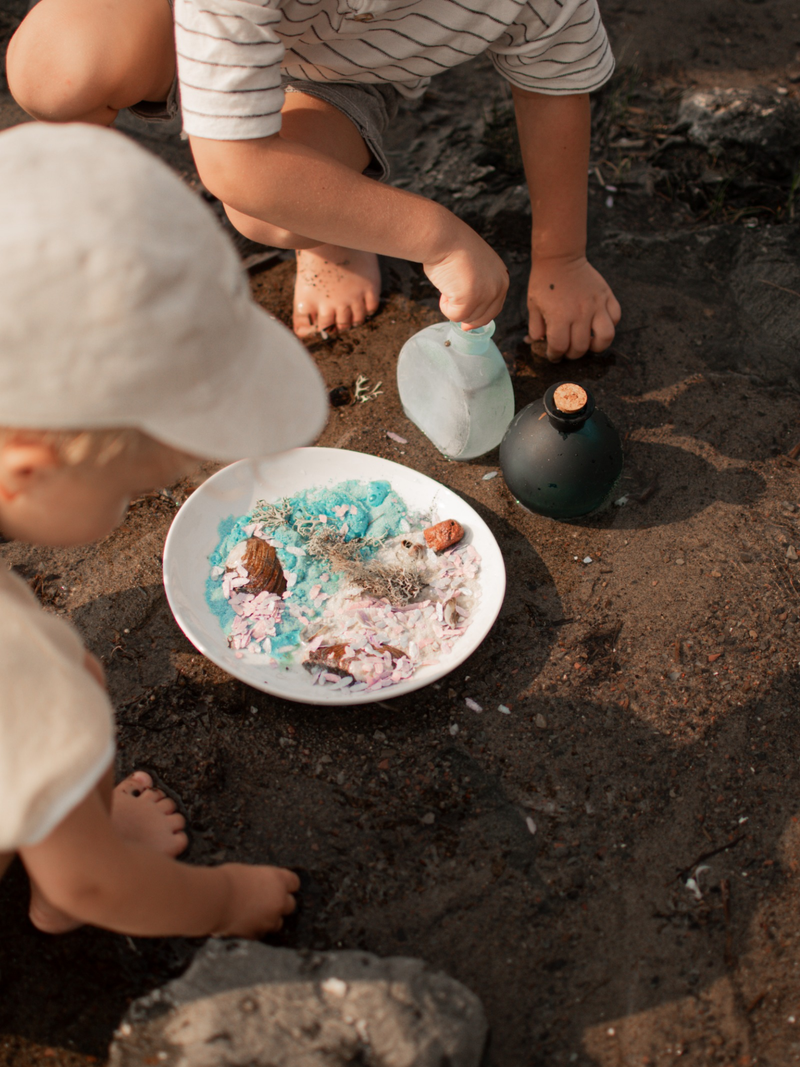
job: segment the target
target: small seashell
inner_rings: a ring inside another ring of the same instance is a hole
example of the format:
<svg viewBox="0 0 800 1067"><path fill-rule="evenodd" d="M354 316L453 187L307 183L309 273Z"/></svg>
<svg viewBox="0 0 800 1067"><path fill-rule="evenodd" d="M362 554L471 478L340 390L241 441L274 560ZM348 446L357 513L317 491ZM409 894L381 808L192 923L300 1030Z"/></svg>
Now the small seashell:
<svg viewBox="0 0 800 1067"><path fill-rule="evenodd" d="M441 552L459 542L464 536L463 527L454 519L445 520L425 529L423 533L427 546L435 552Z"/></svg>
<svg viewBox="0 0 800 1067"><path fill-rule="evenodd" d="M457 608L457 603L455 598L448 600L443 609L443 616L444 620L449 626L454 627L458 625L460 617Z"/></svg>
<svg viewBox="0 0 800 1067"><path fill-rule="evenodd" d="M242 587L244 591L256 595L266 590L280 596L286 591L287 583L275 549L262 538L252 537L245 542L245 550L241 562L249 577L249 584Z"/></svg>
<svg viewBox="0 0 800 1067"><path fill-rule="evenodd" d="M417 543L407 538L401 540L397 553L398 558L402 555L401 548L412 559L422 556L425 552L425 546L421 543Z"/></svg>

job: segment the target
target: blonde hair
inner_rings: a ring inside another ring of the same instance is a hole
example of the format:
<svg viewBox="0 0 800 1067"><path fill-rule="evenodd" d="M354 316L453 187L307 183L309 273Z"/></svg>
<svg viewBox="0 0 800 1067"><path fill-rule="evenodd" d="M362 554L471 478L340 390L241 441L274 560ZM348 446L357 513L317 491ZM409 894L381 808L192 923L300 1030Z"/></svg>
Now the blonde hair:
<svg viewBox="0 0 800 1067"><path fill-rule="evenodd" d="M134 455L148 451L154 445L161 445L154 438L134 428L90 430L46 431L42 430L5 428L0 427L0 446L12 439L18 442L44 444L52 447L61 461L68 466L77 466L83 463L90 463L98 467L103 466L122 454Z"/></svg>

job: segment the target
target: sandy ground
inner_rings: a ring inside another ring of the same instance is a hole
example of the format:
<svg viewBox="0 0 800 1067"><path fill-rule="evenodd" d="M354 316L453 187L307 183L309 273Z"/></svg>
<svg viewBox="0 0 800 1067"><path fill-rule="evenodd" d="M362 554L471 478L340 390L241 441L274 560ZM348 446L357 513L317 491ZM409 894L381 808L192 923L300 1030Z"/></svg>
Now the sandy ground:
<svg viewBox="0 0 800 1067"><path fill-rule="evenodd" d="M572 366L625 437L624 506L569 525L523 513L497 477L497 454L466 464L447 463L402 415L394 383L395 354L412 331L437 318L433 292L413 266L387 261L385 303L373 321L347 335L310 346L330 389L364 376L383 390L373 401L334 410L320 444L375 453L421 470L462 493L489 524L503 550L511 581L500 619L474 657L441 683L408 697L357 710L291 705L245 688L198 655L173 622L161 588L160 553L174 512L203 476L135 503L122 529L99 545L65 552L7 544L1 554L30 581L48 609L68 615L106 665L120 724L119 770L152 766L182 794L194 828L191 862L272 861L304 869L303 910L279 943L421 956L468 984L483 999L492 1028L491 1067L547 1065L789 1064L800 1062L800 821L800 742L796 726L800 656L800 531L798 380L800 376L800 236L790 175L729 153L717 158L687 143L675 126L681 94L690 88L768 86L790 102L799 96L800 17L790 0L647 3L602 6L621 65L616 80L596 101L590 214L592 259L615 287L625 315L612 353ZM182 940L138 941L88 929L54 940L27 924L24 874L15 866L0 888L0 1065L100 1062L126 1002L183 969L196 945ZM398 182L440 198L482 229L509 262L514 287L497 329L521 408L564 373L531 357L524 342L524 203L504 87L478 62L437 81L421 107L402 114L391 147ZM253 276L255 297L286 320L294 267L286 260ZM146 141L196 185L187 147L174 138ZM6 95L0 102L0 122L7 126L25 118ZM5 0L0 33L16 24L21 6Z"/></svg>

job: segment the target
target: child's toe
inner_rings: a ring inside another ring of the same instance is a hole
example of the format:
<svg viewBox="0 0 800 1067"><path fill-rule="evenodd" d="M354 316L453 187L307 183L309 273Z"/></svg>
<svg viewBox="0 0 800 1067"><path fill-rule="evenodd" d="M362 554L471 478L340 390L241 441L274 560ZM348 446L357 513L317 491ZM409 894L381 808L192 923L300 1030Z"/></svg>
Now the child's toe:
<svg viewBox="0 0 800 1067"><path fill-rule="evenodd" d="M345 330L350 329L353 324L353 315L351 307L346 305L337 308L335 315L335 323L337 330Z"/></svg>
<svg viewBox="0 0 800 1067"><path fill-rule="evenodd" d="M293 330L297 336L301 338L311 336L317 332L317 328L309 312L295 310L293 317Z"/></svg>
<svg viewBox="0 0 800 1067"><path fill-rule="evenodd" d="M167 854L173 857L177 857L188 848L189 840L187 834L181 831L174 833L168 849Z"/></svg>
<svg viewBox="0 0 800 1067"><path fill-rule="evenodd" d="M352 326L359 326L363 324L368 315L367 306L365 300L360 299L353 301L351 309L351 322Z"/></svg>
<svg viewBox="0 0 800 1067"><path fill-rule="evenodd" d="M122 781L116 788L125 793L133 795L137 795L152 788L153 781L150 775L144 771L135 771Z"/></svg>

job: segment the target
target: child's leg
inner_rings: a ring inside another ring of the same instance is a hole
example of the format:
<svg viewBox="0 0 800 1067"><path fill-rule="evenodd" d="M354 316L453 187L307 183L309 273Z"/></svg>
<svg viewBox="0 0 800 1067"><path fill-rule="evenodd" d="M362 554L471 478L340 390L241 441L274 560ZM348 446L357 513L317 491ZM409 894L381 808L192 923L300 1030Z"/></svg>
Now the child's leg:
<svg viewBox="0 0 800 1067"><path fill-rule="evenodd" d="M380 275L377 258L374 254L330 245L318 245L306 238L242 214L226 206L227 213L236 229L252 239L268 245L297 249L297 278L295 287L293 324L295 332L303 338L324 329L344 329L360 324L378 309L380 294ZM370 163L370 152L356 127L337 107L308 94L298 91L287 93L282 113L281 137L309 146L361 173Z"/></svg>
<svg viewBox="0 0 800 1067"><path fill-rule="evenodd" d="M189 841L184 831L185 820L176 810L174 802L154 786L150 775L142 771L136 771L114 788L113 783L113 769L109 770L96 788L112 818L115 831L124 839L160 853L175 857L185 850ZM29 915L32 922L38 929L48 933L63 933L82 925L63 912L50 905L38 886L32 881Z"/></svg>
<svg viewBox="0 0 800 1067"><path fill-rule="evenodd" d="M169 0L40 0L19 26L10 43L7 56L7 74L11 92L19 104L35 118L51 122L82 121L110 126L119 110L143 100L166 100L175 72L173 21Z"/></svg>

